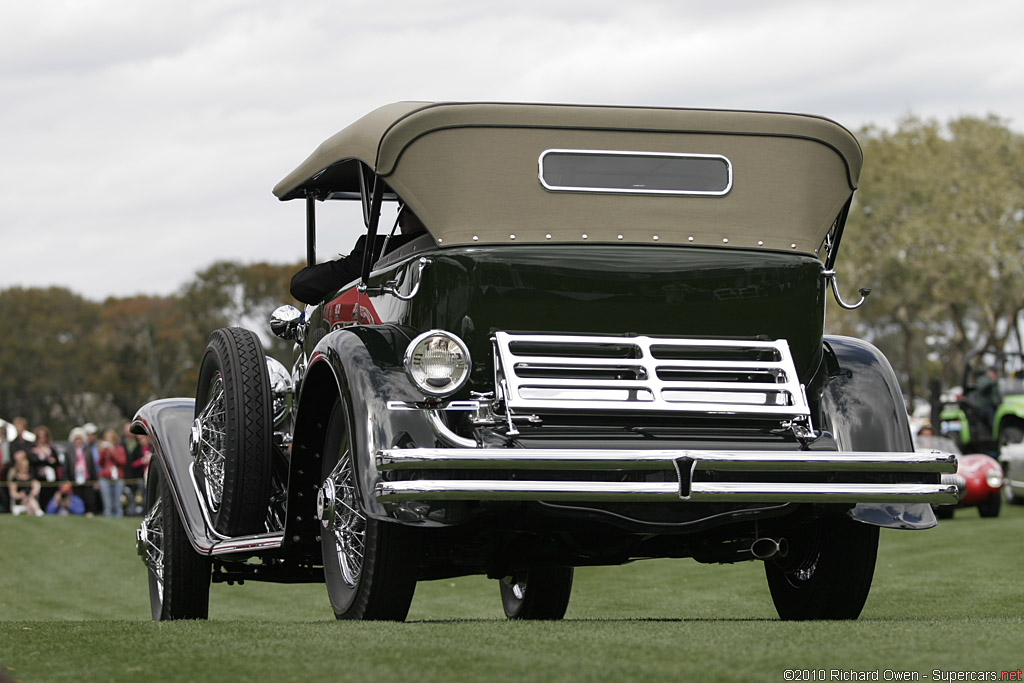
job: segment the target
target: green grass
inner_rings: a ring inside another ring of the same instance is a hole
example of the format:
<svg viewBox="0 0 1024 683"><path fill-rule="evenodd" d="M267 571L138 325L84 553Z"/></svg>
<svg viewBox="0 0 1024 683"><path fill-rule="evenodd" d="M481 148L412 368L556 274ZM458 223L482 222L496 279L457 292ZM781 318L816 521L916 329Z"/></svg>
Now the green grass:
<svg viewBox="0 0 1024 683"><path fill-rule="evenodd" d="M926 532L883 531L874 585L861 619L855 622L785 623L777 620L760 564L702 565L689 560L646 561L620 567L578 569L567 620L553 623L509 623L502 617L496 582L477 577L420 583L407 624L335 622L322 585L214 585L209 622L151 623L146 573L133 548L135 520L0 517L0 661L12 678L25 681L244 680L393 680L436 681L481 680L753 680L782 681L785 669L907 670L931 676L933 671L1016 671L1024 662L1024 508L1014 506L996 520L981 520L973 510Z"/></svg>

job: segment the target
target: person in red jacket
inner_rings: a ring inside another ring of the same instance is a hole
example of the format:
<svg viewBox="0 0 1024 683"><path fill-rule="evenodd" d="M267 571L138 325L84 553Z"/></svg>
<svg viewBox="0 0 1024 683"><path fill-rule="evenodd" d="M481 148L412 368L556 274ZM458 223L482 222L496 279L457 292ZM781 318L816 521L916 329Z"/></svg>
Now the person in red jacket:
<svg viewBox="0 0 1024 683"><path fill-rule="evenodd" d="M122 500L124 471L127 459L124 447L119 442L117 434L113 429L107 429L103 435L103 440L99 445L99 485L103 506L103 515L109 517L123 517Z"/></svg>

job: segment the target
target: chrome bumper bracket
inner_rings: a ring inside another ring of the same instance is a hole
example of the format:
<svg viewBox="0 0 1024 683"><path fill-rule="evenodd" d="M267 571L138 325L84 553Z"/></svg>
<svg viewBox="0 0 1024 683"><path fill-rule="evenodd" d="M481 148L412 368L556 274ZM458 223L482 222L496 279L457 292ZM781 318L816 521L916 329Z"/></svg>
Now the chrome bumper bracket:
<svg viewBox="0 0 1024 683"><path fill-rule="evenodd" d="M673 462L679 482L679 497L685 500L690 496L693 478L693 474L696 468L697 462L694 458L688 456L684 456L674 460Z"/></svg>

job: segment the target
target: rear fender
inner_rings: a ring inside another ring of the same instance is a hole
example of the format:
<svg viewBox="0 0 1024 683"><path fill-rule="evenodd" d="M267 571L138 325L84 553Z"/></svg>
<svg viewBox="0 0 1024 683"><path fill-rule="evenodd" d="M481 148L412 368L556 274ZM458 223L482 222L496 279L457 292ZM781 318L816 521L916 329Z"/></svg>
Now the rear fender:
<svg viewBox="0 0 1024 683"><path fill-rule="evenodd" d="M825 355L829 381L824 385L821 398L822 428L834 434L840 450L861 451L913 451L907 412L896 376L884 355L874 346L862 340L848 337L826 336L825 341ZM857 521L882 527L923 529L933 527L937 522L929 504L868 504L860 503L847 513Z"/></svg>
<svg viewBox="0 0 1024 683"><path fill-rule="evenodd" d="M149 469L158 468L164 484L162 495L172 495L191 546L200 554L210 555L219 538L205 518L191 472L192 458L189 445L189 436L194 416L194 398L171 398L149 402L138 411L132 423L132 433L148 435L153 451Z"/></svg>
<svg viewBox="0 0 1024 683"><path fill-rule="evenodd" d="M411 383L403 368L402 359L410 337L392 326L355 326L332 332L319 341L311 354L309 365L300 390L289 475L289 510L298 510L301 519L316 520L316 495L321 483L321 458L328 420L335 401L344 395L354 430L353 439L356 485L366 514L380 520L403 518L400 510L392 509L391 513L373 497L374 487L379 478L375 455L378 450L389 447L436 447L441 445L422 411L393 411L388 409L388 401L422 401L424 397Z"/></svg>

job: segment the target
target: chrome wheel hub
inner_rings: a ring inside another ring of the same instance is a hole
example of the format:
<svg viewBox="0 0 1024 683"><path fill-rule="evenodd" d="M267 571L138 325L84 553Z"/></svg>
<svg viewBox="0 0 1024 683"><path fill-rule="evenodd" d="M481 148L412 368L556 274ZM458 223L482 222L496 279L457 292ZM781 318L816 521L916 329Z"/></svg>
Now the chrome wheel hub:
<svg viewBox="0 0 1024 683"><path fill-rule="evenodd" d="M321 486L318 492L317 499L317 515L325 529L329 529L334 525L334 520L336 497L336 488L332 480L328 478Z"/></svg>
<svg viewBox="0 0 1024 683"><path fill-rule="evenodd" d="M504 577L502 580L509 588L513 596L518 600L522 600L525 598L527 589L528 575L524 573L516 573L516 574Z"/></svg>

